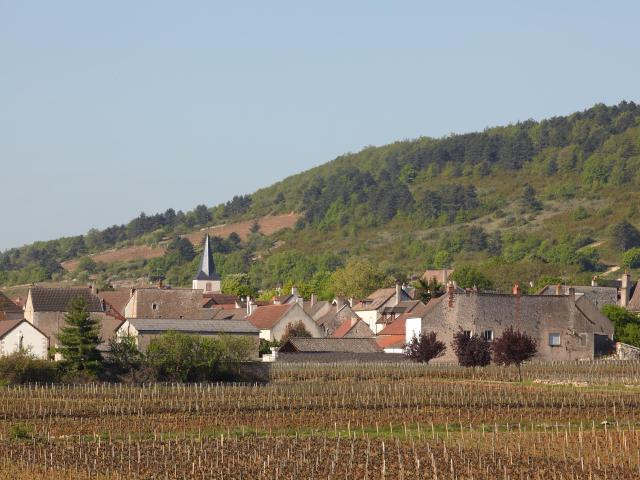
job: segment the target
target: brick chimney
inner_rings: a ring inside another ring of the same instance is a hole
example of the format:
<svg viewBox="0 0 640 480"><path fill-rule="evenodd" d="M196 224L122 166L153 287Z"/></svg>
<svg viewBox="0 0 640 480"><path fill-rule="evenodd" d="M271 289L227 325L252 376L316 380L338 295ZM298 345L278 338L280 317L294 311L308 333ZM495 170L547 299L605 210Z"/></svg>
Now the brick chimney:
<svg viewBox="0 0 640 480"><path fill-rule="evenodd" d="M572 285L568 290L568 294L572 303L575 303L576 297L576 292L574 287Z"/></svg>
<svg viewBox="0 0 640 480"><path fill-rule="evenodd" d="M449 307L453 307L454 299L455 286L454 286L453 282L449 282L447 286L447 290L448 300Z"/></svg>
<svg viewBox="0 0 640 480"><path fill-rule="evenodd" d="M395 286L396 290L395 297L396 301L396 305L398 305L402 299L402 287L400 283L398 281Z"/></svg>
<svg viewBox="0 0 640 480"><path fill-rule="evenodd" d="M628 270L625 271L621 278L620 299L620 306L627 307L630 300L631 288L631 279Z"/></svg>
<svg viewBox="0 0 640 480"><path fill-rule="evenodd" d="M521 290L520 284L518 282L513 286L512 290L512 294L517 296L521 295L522 291Z"/></svg>

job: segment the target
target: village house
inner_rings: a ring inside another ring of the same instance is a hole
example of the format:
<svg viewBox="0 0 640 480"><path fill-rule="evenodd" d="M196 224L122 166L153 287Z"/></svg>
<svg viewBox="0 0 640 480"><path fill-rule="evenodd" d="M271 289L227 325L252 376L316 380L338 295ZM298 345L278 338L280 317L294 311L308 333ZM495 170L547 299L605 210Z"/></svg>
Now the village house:
<svg viewBox="0 0 640 480"><path fill-rule="evenodd" d="M330 336L342 325L348 320L362 320L353 310L349 304L343 299L337 298L332 302L325 302L328 304L328 308L323 309L325 315L318 316L314 319L318 325L322 327L325 336Z"/></svg>
<svg viewBox="0 0 640 480"><path fill-rule="evenodd" d="M177 319L159 318L132 318L125 321L119 328L117 333L119 337L129 336L135 338L137 347L142 351L146 351L152 339L170 331L193 335L217 338L223 335L236 336L251 339L255 346L254 358L258 358L259 330L245 320L209 320L182 318Z"/></svg>
<svg viewBox="0 0 640 480"><path fill-rule="evenodd" d="M353 307L353 311L368 324L370 329L376 334L383 328L385 324L379 324L378 321L381 317L384 310L393 307L401 306L402 302L413 300L403 286L397 284L395 288L387 288L377 290ZM404 313L403 310L397 314Z"/></svg>
<svg viewBox="0 0 640 480"><path fill-rule="evenodd" d="M0 320L20 320L24 318L24 314L23 309L11 300L5 295L0 291Z"/></svg>
<svg viewBox="0 0 640 480"><path fill-rule="evenodd" d="M51 347L58 347L57 335L61 328L66 325L65 316L68 312L69 305L75 298L82 298L86 303L86 308L90 315L98 321L100 326L100 334L104 344L115 335L115 330L123 323L120 319L106 312L103 304L99 297L88 288L47 288L36 286L30 288L25 305L24 318L47 336Z"/></svg>
<svg viewBox="0 0 640 480"><path fill-rule="evenodd" d="M455 332L462 331L469 336L478 334L490 342L500 336L509 326L525 332L538 341L537 360L560 361L591 359L608 352L611 346L614 332L613 325L585 295L579 296L571 288L568 295L522 295L519 285L515 286L511 294L482 293L470 291L458 294L450 283L446 294L429 303L425 312L421 317L406 318L405 341L409 341L415 334L433 332L448 346L444 356L436 360L440 362L455 362L456 358L451 346Z"/></svg>
<svg viewBox="0 0 640 480"><path fill-rule="evenodd" d="M102 302L105 312L109 313L113 316L118 318L123 321L125 320L125 308L130 298L132 293L131 289L121 289L109 291L97 291L96 293Z"/></svg>
<svg viewBox="0 0 640 480"><path fill-rule="evenodd" d="M269 341L280 340L285 332L289 324L296 324L301 321L305 328L312 336L316 338L324 336L324 333L320 326L308 315L299 303L281 305L268 305L256 307L251 312L246 318L251 323L260 330L260 338Z"/></svg>
<svg viewBox="0 0 640 480"><path fill-rule="evenodd" d="M163 318L178 319L182 318L201 319L210 319L214 317L217 310L203 307L203 291L199 289L147 288L132 289L131 296L124 309L124 315L126 319L139 318Z"/></svg>
<svg viewBox="0 0 640 480"><path fill-rule="evenodd" d="M434 279L441 285L447 285L449 277L453 274L455 270L451 268L444 268L440 269L433 269L427 270L422 274L421 278L423 281L428 283Z"/></svg>
<svg viewBox="0 0 640 480"><path fill-rule="evenodd" d="M25 319L17 320L4 320L0 321L0 356L4 356L21 351L24 351L40 359L48 359L49 353L49 339L45 334Z"/></svg>
<svg viewBox="0 0 640 480"><path fill-rule="evenodd" d="M373 333L367 324L363 320L356 316L354 317L346 318L330 336L332 338L373 338Z"/></svg>

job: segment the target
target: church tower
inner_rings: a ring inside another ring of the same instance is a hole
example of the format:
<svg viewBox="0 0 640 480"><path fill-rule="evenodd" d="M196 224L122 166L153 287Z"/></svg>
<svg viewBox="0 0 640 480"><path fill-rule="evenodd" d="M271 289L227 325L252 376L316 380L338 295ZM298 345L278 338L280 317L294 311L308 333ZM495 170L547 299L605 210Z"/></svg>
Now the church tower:
<svg viewBox="0 0 640 480"><path fill-rule="evenodd" d="M216 271L210 244L209 234L205 235L202 257L199 270L191 285L193 289L202 289L206 293L221 293L221 283L219 274Z"/></svg>

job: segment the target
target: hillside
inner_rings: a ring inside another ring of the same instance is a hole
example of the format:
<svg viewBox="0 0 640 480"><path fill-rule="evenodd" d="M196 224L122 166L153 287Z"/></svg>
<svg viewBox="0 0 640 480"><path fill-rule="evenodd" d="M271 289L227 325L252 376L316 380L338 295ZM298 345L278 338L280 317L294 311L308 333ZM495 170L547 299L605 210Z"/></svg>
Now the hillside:
<svg viewBox="0 0 640 480"><path fill-rule="evenodd" d="M585 111L537 122L532 120L477 132L436 139L424 137L343 155L328 163L287 178L267 188L211 208L202 205L187 213L170 211L150 216L143 214L127 224L64 239L9 250L0 254L0 284L8 285L74 278L81 282L93 278L103 283L160 276L175 284L187 284L195 262L193 248L182 240L198 243L205 229L217 225L238 223L237 229L213 228L216 257L222 275L247 274L242 280L253 289L267 289L292 282L329 295L328 275L352 259L366 259L380 271L380 277L404 278L433 267L472 265L491 281L492 287L506 291L514 281L535 285L550 281L586 281L622 265L624 252L640 244L634 226L640 225L640 106L625 101L616 106L597 105ZM117 250L135 248L155 254L111 259L105 250ZM254 219L276 219L288 214L284 229L267 227L264 221L255 225ZM71 275L61 265L80 267ZM624 221L630 222L612 232L612 226Z"/></svg>

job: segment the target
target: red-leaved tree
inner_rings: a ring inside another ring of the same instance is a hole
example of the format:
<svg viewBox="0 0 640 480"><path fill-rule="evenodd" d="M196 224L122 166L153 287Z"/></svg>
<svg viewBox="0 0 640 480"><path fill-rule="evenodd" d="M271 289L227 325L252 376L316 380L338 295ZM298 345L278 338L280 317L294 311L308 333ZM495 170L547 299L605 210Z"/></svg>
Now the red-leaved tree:
<svg viewBox="0 0 640 480"><path fill-rule="evenodd" d="M463 331L459 330L454 336L452 346L455 353L461 366L469 367L486 366L491 362L491 351L490 344L483 338L477 335L469 336Z"/></svg>
<svg viewBox="0 0 640 480"><path fill-rule="evenodd" d="M423 363L427 363L431 360L441 356L445 353L446 347L444 342L437 340L436 332L431 332L429 333L420 333L418 337L414 335L410 342L405 347L405 355L414 361Z"/></svg>
<svg viewBox="0 0 640 480"><path fill-rule="evenodd" d="M505 365L516 365L518 368L519 379L522 383L521 364L535 356L537 352L537 344L536 340L527 334L510 327L504 331L502 335L493 342L492 349L493 356L495 363Z"/></svg>

